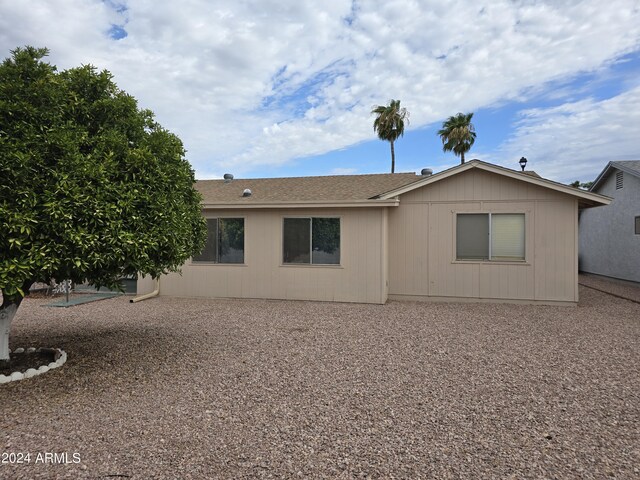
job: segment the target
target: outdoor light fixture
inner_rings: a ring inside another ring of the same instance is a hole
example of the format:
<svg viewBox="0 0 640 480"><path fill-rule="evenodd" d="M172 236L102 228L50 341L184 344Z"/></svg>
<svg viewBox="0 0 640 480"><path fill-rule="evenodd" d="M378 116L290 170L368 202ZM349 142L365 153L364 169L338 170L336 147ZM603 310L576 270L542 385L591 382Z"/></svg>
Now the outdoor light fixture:
<svg viewBox="0 0 640 480"><path fill-rule="evenodd" d="M523 172L527 163L527 159L525 157L521 157L521 160L520 158L519 163L522 169Z"/></svg>

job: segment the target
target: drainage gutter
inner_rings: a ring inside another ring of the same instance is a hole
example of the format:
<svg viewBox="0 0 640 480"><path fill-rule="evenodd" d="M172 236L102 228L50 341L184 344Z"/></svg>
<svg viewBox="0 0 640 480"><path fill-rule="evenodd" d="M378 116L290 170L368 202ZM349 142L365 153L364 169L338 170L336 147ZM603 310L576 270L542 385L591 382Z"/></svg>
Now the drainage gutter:
<svg viewBox="0 0 640 480"><path fill-rule="evenodd" d="M158 295L160 290L160 278L159 276L156 280L156 286L155 290L147 294L141 295L134 298L130 300L130 303L135 303L154 297Z"/></svg>

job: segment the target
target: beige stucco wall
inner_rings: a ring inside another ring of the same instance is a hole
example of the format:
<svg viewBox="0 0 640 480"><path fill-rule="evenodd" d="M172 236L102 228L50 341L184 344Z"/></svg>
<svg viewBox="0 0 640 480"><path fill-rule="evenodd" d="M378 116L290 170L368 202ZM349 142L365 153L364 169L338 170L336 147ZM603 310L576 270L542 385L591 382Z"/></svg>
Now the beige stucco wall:
<svg viewBox="0 0 640 480"><path fill-rule="evenodd" d="M138 296L144 295L150 293L154 291L156 287L156 282L151 276L147 275L146 277L138 276L137 287L137 292L136 292Z"/></svg>
<svg viewBox="0 0 640 480"><path fill-rule="evenodd" d="M389 298L402 299L416 299L501 300L550 303L573 303L578 301L577 268L577 202L574 197L477 169L473 169L400 196L400 207L389 209L388 227L389 231ZM525 214L525 263L459 261L455 260L455 214L495 212Z"/></svg>
<svg viewBox="0 0 640 480"><path fill-rule="evenodd" d="M160 294L177 296L290 299L375 303L384 303L386 299L386 287L383 256L383 246L386 239L384 231L385 208L340 208L334 209L244 210L204 211L206 217L245 217L245 265L199 264L188 261L182 268L182 275L170 274L161 278ZM282 225L284 216L332 216L341 218L341 266L282 265ZM142 286L146 290L153 289L146 281Z"/></svg>

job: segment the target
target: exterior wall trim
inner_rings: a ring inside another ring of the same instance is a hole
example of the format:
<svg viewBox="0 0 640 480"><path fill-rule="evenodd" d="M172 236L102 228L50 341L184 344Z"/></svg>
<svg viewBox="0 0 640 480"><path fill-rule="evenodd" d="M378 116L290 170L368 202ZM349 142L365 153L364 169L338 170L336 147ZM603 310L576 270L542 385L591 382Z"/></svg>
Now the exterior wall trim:
<svg viewBox="0 0 640 480"><path fill-rule="evenodd" d="M495 303L514 304L562 306L573 307L577 306L577 302L565 301L543 300L516 299L494 298L443 296L409 295L398 294L388 294L388 300L399 301L414 301L423 302L446 303Z"/></svg>
<svg viewBox="0 0 640 480"><path fill-rule="evenodd" d="M399 205L399 199L389 199L377 200L361 200L341 201L325 202L309 201L287 202L240 203L219 203L221 204L203 203L202 210L216 209L220 210L239 209L280 209L303 208L356 208L395 207Z"/></svg>
<svg viewBox="0 0 640 480"><path fill-rule="evenodd" d="M581 190L546 179L533 177L522 173L476 160L471 161L425 178L410 184L379 195L379 199L390 199L424 186L443 180L450 177L475 168L494 173L527 183L547 188L576 197L581 198L583 207L607 205L611 202L610 198L605 196Z"/></svg>

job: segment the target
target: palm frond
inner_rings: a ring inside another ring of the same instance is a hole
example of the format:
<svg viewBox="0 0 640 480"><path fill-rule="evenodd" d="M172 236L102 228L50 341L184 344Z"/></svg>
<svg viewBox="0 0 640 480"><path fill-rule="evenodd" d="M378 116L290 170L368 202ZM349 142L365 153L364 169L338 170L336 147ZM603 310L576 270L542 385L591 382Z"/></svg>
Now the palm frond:
<svg viewBox="0 0 640 480"><path fill-rule="evenodd" d="M406 108L400 106L400 100L395 100L391 99L388 105L377 105L372 108L371 113L376 115L373 126L374 130L381 140L390 141L395 141L404 134L405 125L409 123L409 113Z"/></svg>
<svg viewBox="0 0 640 480"><path fill-rule="evenodd" d="M476 137L475 128L471 122L473 116L473 112L467 114L459 113L454 116L449 117L443 124L441 129L436 133L442 140L444 152L451 151L457 156L460 156L463 161L464 153L468 152L474 144Z"/></svg>
<svg viewBox="0 0 640 480"><path fill-rule="evenodd" d="M394 143L398 138L404 134L405 123L409 124L409 113L406 108L400 106L400 100L391 99L389 105L377 105L372 107L371 113L376 115L373 125L374 130L377 134L379 139L390 142L392 163L390 172L394 173L395 169L395 164Z"/></svg>

